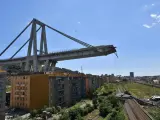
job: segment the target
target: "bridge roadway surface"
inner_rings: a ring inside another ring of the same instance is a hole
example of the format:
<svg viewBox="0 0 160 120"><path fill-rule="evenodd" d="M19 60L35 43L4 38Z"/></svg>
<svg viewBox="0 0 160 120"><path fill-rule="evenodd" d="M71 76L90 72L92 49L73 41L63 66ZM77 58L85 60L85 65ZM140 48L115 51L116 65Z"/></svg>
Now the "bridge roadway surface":
<svg viewBox="0 0 160 120"><path fill-rule="evenodd" d="M39 62L40 61L50 60L59 61L75 59L91 57L102 56L108 55L116 52L116 50L114 46L112 45L105 45L101 46L94 46L96 47L83 48L75 50L65 51L53 53L50 53L46 55L38 55L37 57ZM0 65L11 64L15 64L23 62L26 62L26 57L18 57L20 58L6 59L0 60ZM32 56L28 59L31 60L33 59L33 56Z"/></svg>
<svg viewBox="0 0 160 120"><path fill-rule="evenodd" d="M126 111L128 116L129 120L153 120L153 118L143 110L140 106L136 101L132 99L128 99L128 101L127 99L124 105Z"/></svg>

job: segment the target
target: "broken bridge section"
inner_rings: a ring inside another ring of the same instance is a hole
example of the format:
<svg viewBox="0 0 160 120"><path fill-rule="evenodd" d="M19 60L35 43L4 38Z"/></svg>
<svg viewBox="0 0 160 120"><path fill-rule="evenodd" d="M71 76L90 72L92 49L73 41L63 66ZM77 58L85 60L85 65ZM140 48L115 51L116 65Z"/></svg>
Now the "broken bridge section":
<svg viewBox="0 0 160 120"><path fill-rule="evenodd" d="M1 53L0 56L2 56L10 47L26 30L29 26L31 26L31 30L29 39L14 53L10 59L0 60L0 65L7 65L12 64L12 65L16 64L20 66L23 72L24 71L40 72L43 71L53 71L57 62L59 61L84 58L90 57L103 56L108 55L114 53L116 53L116 50L114 46L113 45L93 46L80 40L66 34L42 22L36 19L33 19L16 37ZM82 45L86 47L86 48L79 49L75 50L66 51L54 53L48 53L47 39L46 34L46 28L48 28L60 34L65 37L69 38L69 39ZM26 47L27 43L28 45L27 55L25 57L15 58L14 58L25 45ZM37 33L40 29L41 31L40 45L38 45L37 46ZM41 48L38 51L38 46Z"/></svg>

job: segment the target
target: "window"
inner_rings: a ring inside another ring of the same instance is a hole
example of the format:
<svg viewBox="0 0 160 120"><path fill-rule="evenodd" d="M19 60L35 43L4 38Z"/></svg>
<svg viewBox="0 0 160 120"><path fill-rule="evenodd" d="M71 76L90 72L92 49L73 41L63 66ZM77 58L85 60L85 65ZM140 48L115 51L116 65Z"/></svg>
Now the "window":
<svg viewBox="0 0 160 120"><path fill-rule="evenodd" d="M92 80L92 84L95 84L95 80Z"/></svg>

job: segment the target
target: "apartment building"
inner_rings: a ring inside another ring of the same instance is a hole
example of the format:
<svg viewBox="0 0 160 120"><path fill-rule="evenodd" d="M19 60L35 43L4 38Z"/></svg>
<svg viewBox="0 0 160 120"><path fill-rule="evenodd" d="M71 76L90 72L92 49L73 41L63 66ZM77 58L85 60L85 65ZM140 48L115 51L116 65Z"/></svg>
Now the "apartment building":
<svg viewBox="0 0 160 120"><path fill-rule="evenodd" d="M83 75L81 74L70 73L58 72L49 72L46 74L49 74L49 105L52 106L69 106L75 103L85 97L86 95L85 79Z"/></svg>
<svg viewBox="0 0 160 120"><path fill-rule="evenodd" d="M86 86L88 94L89 93L90 93L94 91L102 84L101 81L99 81L97 76L91 75L88 74L86 78L86 84L89 86Z"/></svg>
<svg viewBox="0 0 160 120"><path fill-rule="evenodd" d="M5 120L5 107L6 93L6 81L7 77L6 76L6 72L4 71L0 71L0 120Z"/></svg>
<svg viewBox="0 0 160 120"><path fill-rule="evenodd" d="M76 102L81 100L81 99L86 97L86 87L85 82L86 84L85 79L85 77L81 76L77 76L73 74L74 75L69 76L70 84L70 94L71 104L75 104Z"/></svg>
<svg viewBox="0 0 160 120"><path fill-rule="evenodd" d="M68 106L70 103L70 98L69 94L70 90L68 77L67 77L64 75L57 76L53 75L49 75L49 106Z"/></svg>
<svg viewBox="0 0 160 120"><path fill-rule="evenodd" d="M11 91L10 106L16 108L20 108L30 110L34 109L38 109L44 107L44 105L48 105L48 97L49 93L48 82L48 75L42 74L35 74L31 75L21 75L13 76L9 79L11 79Z"/></svg>

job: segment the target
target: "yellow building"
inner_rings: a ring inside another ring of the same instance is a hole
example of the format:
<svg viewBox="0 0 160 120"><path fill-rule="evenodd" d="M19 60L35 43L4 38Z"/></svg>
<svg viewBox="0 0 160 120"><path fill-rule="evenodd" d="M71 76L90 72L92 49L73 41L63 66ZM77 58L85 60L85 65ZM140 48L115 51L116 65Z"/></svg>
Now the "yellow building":
<svg viewBox="0 0 160 120"><path fill-rule="evenodd" d="M11 91L10 106L16 108L29 109L27 110L38 109L44 107L44 105L48 105L49 97L49 88L48 75L40 74L34 74L32 75L24 75L12 76L11 79Z"/></svg>

